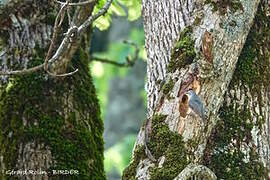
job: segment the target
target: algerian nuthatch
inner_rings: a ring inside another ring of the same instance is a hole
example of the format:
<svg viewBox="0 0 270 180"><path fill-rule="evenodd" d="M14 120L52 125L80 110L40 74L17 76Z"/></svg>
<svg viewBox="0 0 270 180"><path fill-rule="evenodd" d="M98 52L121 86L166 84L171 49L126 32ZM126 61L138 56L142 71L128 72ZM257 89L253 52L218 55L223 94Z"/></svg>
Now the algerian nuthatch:
<svg viewBox="0 0 270 180"><path fill-rule="evenodd" d="M201 99L193 90L189 90L186 95L188 96L188 104L191 109L200 117L202 118L203 122L206 120L206 111L204 107L203 103Z"/></svg>

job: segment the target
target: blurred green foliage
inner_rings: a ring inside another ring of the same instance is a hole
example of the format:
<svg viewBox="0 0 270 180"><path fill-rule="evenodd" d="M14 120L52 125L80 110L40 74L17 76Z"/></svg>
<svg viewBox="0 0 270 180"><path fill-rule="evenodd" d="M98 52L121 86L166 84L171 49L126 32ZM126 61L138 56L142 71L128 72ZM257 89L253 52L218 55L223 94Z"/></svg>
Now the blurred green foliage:
<svg viewBox="0 0 270 180"><path fill-rule="evenodd" d="M105 167L105 171L108 172L112 171L115 169L120 174L122 174L122 172L127 165L129 164L131 157L132 154L131 153L136 139L136 135L130 135L128 136L127 136L118 143L105 151L105 161L104 163Z"/></svg>
<svg viewBox="0 0 270 180"><path fill-rule="evenodd" d="M122 16L126 16L127 15L128 20L131 21L137 20L141 15L141 0L114 0L112 3L111 7L109 8L107 13L96 20L93 24L96 27L100 30L107 30L110 25L112 19L111 18L112 15ZM93 13L97 13L98 10L103 7L107 0L99 0L98 4L95 8Z"/></svg>
<svg viewBox="0 0 270 180"><path fill-rule="evenodd" d="M104 119L104 111L106 107L107 101L108 87L108 83L110 79L116 76L120 76L121 77L125 76L129 69L130 68L123 68L108 64L95 61L90 64L91 72L94 78L95 87L96 87L98 93L98 97L100 101L102 119ZM95 54L93 55L100 57L110 59L119 62L125 62L128 55L134 55L135 51L136 50L132 47L125 44L120 41L121 42L111 42L108 46L108 50L104 52L93 53ZM133 42L137 44L140 49L139 58L143 60L146 60L146 54L144 48L144 34L143 29L137 29L133 28L130 32L128 39ZM144 97L144 98L146 102L146 98L144 93L139 93Z"/></svg>
<svg viewBox="0 0 270 180"><path fill-rule="evenodd" d="M90 64L91 72L94 78L94 82L97 92L98 97L101 107L101 115L103 120L104 117L108 99L109 80L117 76L120 77L124 77L132 67L128 68L123 68L108 64L99 62L98 61L94 61ZM131 158L132 150L137 135L133 134L130 134L113 146L105 151L105 161L104 163L105 167L105 171L108 173L115 171L120 175L124 169L129 163ZM135 48L127 45L121 42L110 42L107 51L103 52L94 53L95 56L106 58L119 62L126 62L126 56L131 55L133 56L135 52ZM130 32L128 39L131 41L136 43L140 49L139 60L146 60L146 54L144 48L144 34L143 29L137 29L133 28ZM143 88L140 93L139 91L137 96L142 96L146 105L146 94Z"/></svg>
<svg viewBox="0 0 270 180"><path fill-rule="evenodd" d="M118 77L122 77L126 76L130 68L122 68L112 65L96 61L92 61L90 65L92 75L94 79L94 83L97 90L97 94L100 102L102 119L104 119L104 116L107 104L108 98L109 82L111 78ZM105 151L105 171L108 173L113 173L117 172L117 174L121 175L123 170L129 163L131 158L133 146L135 142L137 134L130 134ZM107 30L110 26L113 18L117 16L126 16L129 21L134 21L139 19L141 15L141 0L114 0L111 6L106 14L97 19L94 23L94 27L101 31ZM107 47L106 51L100 52L94 52L93 56L104 58L123 63L125 62L128 55L135 56L135 48L121 42L123 39L121 41L111 42L105 45ZM128 37L122 37L132 42L136 43L140 50L139 57L140 60L146 60L146 53L144 47L144 34L142 26L141 28L131 28ZM95 8L93 13L97 13L98 10L103 7L107 0L99 0L98 4ZM143 88L140 93L139 91L137 96L142 96L146 105L146 94Z"/></svg>

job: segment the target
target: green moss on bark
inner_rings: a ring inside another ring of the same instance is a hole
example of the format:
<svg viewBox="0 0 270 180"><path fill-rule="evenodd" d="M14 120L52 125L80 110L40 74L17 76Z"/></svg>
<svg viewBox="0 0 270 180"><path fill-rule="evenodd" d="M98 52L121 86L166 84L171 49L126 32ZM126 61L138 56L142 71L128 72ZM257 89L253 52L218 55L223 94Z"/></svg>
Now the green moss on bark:
<svg viewBox="0 0 270 180"><path fill-rule="evenodd" d="M152 121L152 132L150 138L149 148L153 155L157 159L164 155L166 159L164 163L161 168L155 166L150 169L150 176L151 180L168 179L172 179L176 177L185 167L188 163L187 156L187 152L184 146L184 143L182 139L182 136L174 132L170 131L168 126L165 122L166 116L162 115L154 115Z"/></svg>
<svg viewBox="0 0 270 180"><path fill-rule="evenodd" d="M158 167L157 164L149 169L150 173L150 180L158 180L163 179L161 180L171 179L175 178L185 167L188 163L187 156L187 151L184 146L184 143L182 139L182 136L176 133L171 131L166 123L165 124L166 115L154 115L152 118L152 131L149 137L150 139L148 147L154 157L158 160L161 156L165 156L166 159L161 168ZM126 180L135 179L136 170L140 161L146 158L145 151L145 146L138 146L134 152L134 156L132 161L130 165L124 170L122 179Z"/></svg>
<svg viewBox="0 0 270 180"><path fill-rule="evenodd" d="M128 167L123 171L122 179L125 180L135 180L136 172L136 170L140 162L140 160L144 160L142 159L146 158L145 151L145 147L143 146L138 146L134 151L134 153L132 161Z"/></svg>
<svg viewBox="0 0 270 180"><path fill-rule="evenodd" d="M0 99L0 150L4 157L4 162L7 169L14 169L18 155L19 144L34 141L44 143L50 148L54 162L49 169L74 169L78 170L80 174L72 178L85 179L105 179L103 164L103 123L100 117L100 112L98 102L92 80L89 74L88 63L81 50L81 53L77 52L72 61L73 66L79 69L79 72L70 77L59 79L46 78L45 73L35 73L14 78L13 83L9 90L2 93ZM22 123L27 121L27 125ZM12 133L11 137L8 136Z"/></svg>
<svg viewBox="0 0 270 180"><path fill-rule="evenodd" d="M255 18L255 23L251 29L248 36L240 57L239 57L234 76L232 81L234 84L240 81L244 84L248 85L253 92L259 93L262 85L266 87L269 86L270 80L270 63L269 59L270 39L269 40L270 34L270 28L269 30L270 21L269 17L267 17L260 7Z"/></svg>
<svg viewBox="0 0 270 180"><path fill-rule="evenodd" d="M235 12L239 10L243 10L243 7L240 1L241 0L219 0L216 2L215 2L211 0L207 0L206 3L207 4L211 4L213 7L213 11L219 11L219 13L223 15L226 14L227 10L228 7L232 12Z"/></svg>
<svg viewBox="0 0 270 180"><path fill-rule="evenodd" d="M174 84L174 83L172 79L170 79L168 83L164 84L164 86L162 87L162 91L166 96L170 91L171 93L172 88L173 90Z"/></svg>
<svg viewBox="0 0 270 180"><path fill-rule="evenodd" d="M192 38L192 28L190 27L186 27L180 34L180 36L173 49L170 61L168 65L168 72L173 72L177 70L178 69L183 68L188 65L191 64L196 56L196 54L194 46L195 41Z"/></svg>
<svg viewBox="0 0 270 180"><path fill-rule="evenodd" d="M219 121L208 142L208 147L206 148L204 160L206 165L215 172L218 178L227 179L261 179L261 177L264 172L264 168L262 163L258 159L258 155L253 148L249 153L248 151L248 155L242 152L241 145L243 143L250 143L251 139L251 131L254 125L250 122L252 122L251 115L246 106L244 109L239 110L236 103L228 106L226 105L223 106L220 111L220 117L223 121Z"/></svg>

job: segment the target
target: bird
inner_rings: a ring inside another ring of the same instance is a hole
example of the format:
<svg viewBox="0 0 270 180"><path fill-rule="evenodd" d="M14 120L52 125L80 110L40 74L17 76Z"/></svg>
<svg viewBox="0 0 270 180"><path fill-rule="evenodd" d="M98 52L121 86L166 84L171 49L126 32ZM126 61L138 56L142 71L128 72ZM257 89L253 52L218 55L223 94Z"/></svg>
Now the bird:
<svg viewBox="0 0 270 180"><path fill-rule="evenodd" d="M188 104L192 111L196 114L202 119L203 123L205 122L206 118L206 111L203 103L200 97L191 89L192 90L188 90L186 94L188 97Z"/></svg>

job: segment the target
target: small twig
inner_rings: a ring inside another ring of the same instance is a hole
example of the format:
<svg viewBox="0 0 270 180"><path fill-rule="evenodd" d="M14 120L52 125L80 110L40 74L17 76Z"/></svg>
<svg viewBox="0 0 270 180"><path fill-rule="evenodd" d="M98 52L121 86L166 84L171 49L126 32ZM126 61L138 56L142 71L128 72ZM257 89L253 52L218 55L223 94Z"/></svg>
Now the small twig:
<svg viewBox="0 0 270 180"><path fill-rule="evenodd" d="M71 22L70 9L68 6L67 9L68 23L69 27L71 27Z"/></svg>
<svg viewBox="0 0 270 180"><path fill-rule="evenodd" d="M98 57L94 56L92 56L90 57L91 61L98 61L104 63L110 64L120 67L128 67L133 65L126 63L128 62L122 63L121 63L105 58Z"/></svg>
<svg viewBox="0 0 270 180"><path fill-rule="evenodd" d="M7 48L5 48L1 51L0 52L0 57L4 56L7 52Z"/></svg>
<svg viewBox="0 0 270 180"><path fill-rule="evenodd" d="M63 13L65 9L66 5L67 7L68 2L67 0L67 3L66 3L63 5L62 6L56 17L53 30L53 34L51 42L45 59L44 66L44 70L47 71L48 71L48 62L50 57L52 53L54 48L57 35L57 31L58 29L61 25L64 14ZM59 21L60 18L60 23Z"/></svg>
<svg viewBox="0 0 270 180"><path fill-rule="evenodd" d="M89 0L87 1L75 3L69 3L68 7L69 6L83 6L94 2L97 0ZM60 4L62 4L60 5L65 4L65 2L57 1L59 0L54 0L55 2Z"/></svg>
<svg viewBox="0 0 270 180"><path fill-rule="evenodd" d="M113 0L107 0L106 4L97 12L97 14L89 16L87 20L80 26L79 26L78 30L78 34L81 35L93 22L94 21L98 18L106 13L110 6Z"/></svg>
<svg viewBox="0 0 270 180"><path fill-rule="evenodd" d="M50 60L48 61L49 65L51 65L57 60L61 57L62 57L64 52L67 48L68 46L71 42L71 40L75 40L74 34L77 34L78 28L75 26L71 27L70 27L66 33L64 33L65 36L57 50Z"/></svg>
<svg viewBox="0 0 270 180"><path fill-rule="evenodd" d="M122 63L116 62L116 61L105 58L97 57L92 55L91 57L90 55L90 60L93 61L99 61L99 62L111 64L119 67L132 67L135 63L135 62L138 58L139 53L139 49L137 45L137 44L133 43L135 42L129 42L131 41L124 40L123 43L133 46L135 49L135 56L133 58L128 55L127 57L126 55L126 62Z"/></svg>
<svg viewBox="0 0 270 180"><path fill-rule="evenodd" d="M61 18L59 24L58 23L57 27L60 28L64 20L65 15L65 11L64 10L61 14Z"/></svg>
<svg viewBox="0 0 270 180"><path fill-rule="evenodd" d="M135 54L134 58L132 58L134 61L138 59L140 49L139 51L139 49L136 43L126 40L124 40L123 43L133 46L135 49Z"/></svg>
<svg viewBox="0 0 270 180"><path fill-rule="evenodd" d="M10 71L4 72L6 71L0 71L0 75L22 75L35 72L39 70L42 70L44 67L44 62L43 64L30 68L22 70Z"/></svg>
<svg viewBox="0 0 270 180"><path fill-rule="evenodd" d="M50 76L57 77L61 77L70 76L76 73L77 71L78 73L78 69L76 69L73 71L68 73L58 74L50 73L52 72L48 71L47 72Z"/></svg>

